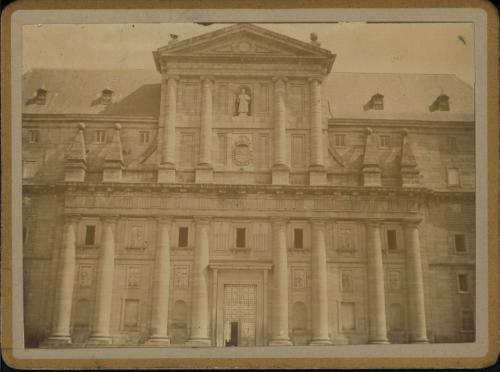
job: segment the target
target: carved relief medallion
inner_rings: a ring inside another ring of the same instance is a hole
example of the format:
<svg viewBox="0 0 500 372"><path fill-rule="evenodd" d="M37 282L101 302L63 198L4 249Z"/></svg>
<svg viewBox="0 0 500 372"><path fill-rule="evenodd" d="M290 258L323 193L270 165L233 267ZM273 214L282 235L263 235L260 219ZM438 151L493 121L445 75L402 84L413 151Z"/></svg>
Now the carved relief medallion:
<svg viewBox="0 0 500 372"><path fill-rule="evenodd" d="M252 160L252 155L251 142L249 138L245 136L240 136L234 143L233 147L232 156L234 164L241 166L245 166L250 164Z"/></svg>

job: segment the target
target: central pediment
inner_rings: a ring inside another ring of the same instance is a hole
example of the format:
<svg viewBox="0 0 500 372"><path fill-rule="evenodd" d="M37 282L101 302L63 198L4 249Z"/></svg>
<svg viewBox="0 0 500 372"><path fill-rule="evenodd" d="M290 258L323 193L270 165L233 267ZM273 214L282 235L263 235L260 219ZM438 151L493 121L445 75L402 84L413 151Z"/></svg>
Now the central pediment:
<svg viewBox="0 0 500 372"><path fill-rule="evenodd" d="M212 60L219 60L235 58L244 61L245 59L258 60L287 59L291 61L312 60L326 65L328 72L336 56L329 51L311 43L307 43L251 24L237 24L193 38L175 42L160 48L154 52L155 62L159 71L170 59L191 57L198 60L204 58Z"/></svg>

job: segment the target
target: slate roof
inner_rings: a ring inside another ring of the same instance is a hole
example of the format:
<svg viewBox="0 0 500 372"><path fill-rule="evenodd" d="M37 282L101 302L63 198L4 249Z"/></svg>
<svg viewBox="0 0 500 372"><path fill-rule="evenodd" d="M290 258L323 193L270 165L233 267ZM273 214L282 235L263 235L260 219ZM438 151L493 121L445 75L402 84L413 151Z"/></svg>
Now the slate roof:
<svg viewBox="0 0 500 372"><path fill-rule="evenodd" d="M330 107L326 111L328 116L338 119L382 119L444 121L474 121L474 92L472 87L453 75L370 73L346 73L332 72L325 80L323 87L325 102ZM159 113L160 91L160 74L153 70L72 70L36 69L23 74L23 114L91 114L129 116L146 116L157 117ZM429 108L441 93L449 96L450 111L431 111ZM384 96L384 110L365 110L366 105L377 92ZM104 89L113 89L113 103L107 107L96 103ZM47 90L46 105L34 104L32 99L38 88Z"/></svg>

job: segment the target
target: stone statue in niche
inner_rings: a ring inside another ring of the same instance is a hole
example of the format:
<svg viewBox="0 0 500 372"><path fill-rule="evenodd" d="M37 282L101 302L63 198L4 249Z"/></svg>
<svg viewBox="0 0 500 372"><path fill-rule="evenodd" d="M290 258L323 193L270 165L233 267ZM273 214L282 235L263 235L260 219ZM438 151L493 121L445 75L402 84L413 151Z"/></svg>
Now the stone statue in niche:
<svg viewBox="0 0 500 372"><path fill-rule="evenodd" d="M251 102L252 100L247 88L241 88L236 100L237 104L237 116L244 116L242 115L250 116L251 109Z"/></svg>

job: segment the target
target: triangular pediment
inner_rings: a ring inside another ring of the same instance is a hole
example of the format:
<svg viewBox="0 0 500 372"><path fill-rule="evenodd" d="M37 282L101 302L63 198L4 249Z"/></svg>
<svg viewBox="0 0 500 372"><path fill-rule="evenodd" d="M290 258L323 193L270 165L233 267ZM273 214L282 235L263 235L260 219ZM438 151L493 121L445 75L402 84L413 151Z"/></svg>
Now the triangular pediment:
<svg viewBox="0 0 500 372"><path fill-rule="evenodd" d="M250 56L254 57L263 56L276 57L280 56L285 57L298 57L305 58L309 57L322 58L334 58L331 52L318 46L288 37L255 25L247 24L237 24L193 38L182 40L158 49L156 54L162 56L188 55L199 56Z"/></svg>

